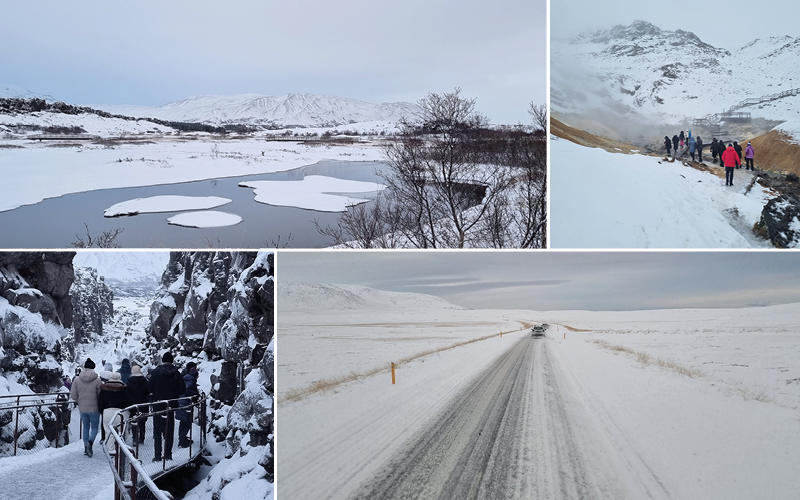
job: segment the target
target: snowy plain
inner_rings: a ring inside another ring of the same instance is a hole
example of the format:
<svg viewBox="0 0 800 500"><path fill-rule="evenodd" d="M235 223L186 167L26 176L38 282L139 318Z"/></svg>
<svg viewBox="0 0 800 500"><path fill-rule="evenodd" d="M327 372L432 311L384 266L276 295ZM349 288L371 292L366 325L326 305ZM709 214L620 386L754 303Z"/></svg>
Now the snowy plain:
<svg viewBox="0 0 800 500"><path fill-rule="evenodd" d="M567 140L551 136L550 146L551 162L551 248L728 248L771 247L769 243L754 236L750 228L759 220L763 206L775 195L757 183L745 194L752 175L741 169L735 171L734 186L726 187L723 178L685 166L681 162L669 163L658 157L610 153L602 149L581 146Z"/></svg>
<svg viewBox="0 0 800 500"><path fill-rule="evenodd" d="M420 306L417 298L405 308L399 299L394 307L323 307L324 300L307 309L279 294L281 354L277 366L281 457L276 478L279 495L295 498L348 498L479 372L529 334L530 322L550 322L543 347L551 362L589 477L614 485L615 498L704 498L711 499L796 498L800 489L797 465L800 461L800 338L796 329L800 304L755 308L641 311L627 312L466 310L438 305ZM387 362L407 355L489 335L482 340L422 356L397 367L397 385L392 385ZM383 370L348 381L348 374L378 365ZM316 380L328 381L326 390L308 391ZM515 330L498 336L502 328Z"/></svg>

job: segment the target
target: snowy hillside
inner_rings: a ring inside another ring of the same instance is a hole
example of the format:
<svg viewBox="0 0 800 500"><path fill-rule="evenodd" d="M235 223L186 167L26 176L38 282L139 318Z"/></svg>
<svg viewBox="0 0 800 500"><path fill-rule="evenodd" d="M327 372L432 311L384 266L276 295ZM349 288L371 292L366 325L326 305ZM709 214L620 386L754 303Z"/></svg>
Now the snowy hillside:
<svg viewBox="0 0 800 500"><path fill-rule="evenodd" d="M423 294L380 291L369 287L353 285L335 285L315 283L284 283L278 290L278 302L281 311L301 311L310 309L340 310L344 309L353 310L361 309L372 310L437 309L464 309L437 297Z"/></svg>
<svg viewBox="0 0 800 500"><path fill-rule="evenodd" d="M0 84L0 98L14 98L29 99L36 98L43 99L51 102L56 100L49 95L36 93L17 86L6 84Z"/></svg>
<svg viewBox="0 0 800 500"><path fill-rule="evenodd" d="M252 94L229 96L198 96L174 102L158 107L97 105L92 106L116 114L137 117L149 117L172 121L199 122L216 125L235 124L268 125L280 127L331 127L341 125L374 121L397 122L405 118L413 119L419 110L416 105L404 102L375 104L353 99L309 94L291 94L275 97Z"/></svg>
<svg viewBox="0 0 800 500"><path fill-rule="evenodd" d="M745 194L753 175L743 170L736 170L733 187L725 187L719 166L709 166L707 172L688 167L679 162L669 163L659 158L637 154L615 154L596 148L583 147L567 140L553 137L551 144L552 167L551 172L551 246L555 248L728 248L769 247L768 241L756 239L751 229L760 218L763 206L774 195L757 183Z"/></svg>
<svg viewBox="0 0 800 500"><path fill-rule="evenodd" d="M796 63L800 55L800 38L785 36L753 41L739 48L718 48L705 43L698 35L681 30L666 31L644 21L636 21L628 26L616 26L611 29L582 34L571 40L551 39L551 103L555 114L584 114L591 110L622 116L639 116L673 121L688 118L699 118L712 113L720 113L748 98L757 98L800 87L800 68ZM800 116L800 94L794 96L740 109L757 116L780 121Z"/></svg>

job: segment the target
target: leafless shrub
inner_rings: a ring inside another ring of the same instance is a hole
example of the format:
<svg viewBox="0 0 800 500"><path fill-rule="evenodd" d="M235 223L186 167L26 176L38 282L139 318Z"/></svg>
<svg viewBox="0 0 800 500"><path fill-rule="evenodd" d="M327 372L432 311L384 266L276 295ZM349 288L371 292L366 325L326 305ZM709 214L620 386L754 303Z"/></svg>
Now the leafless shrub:
<svg viewBox="0 0 800 500"><path fill-rule="evenodd" d="M85 239L82 237L76 234L76 240L69 244L72 248L118 248L121 246L115 242L116 238L124 231L124 228L120 228L104 231L96 237L91 236L87 223L84 223L86 232Z"/></svg>

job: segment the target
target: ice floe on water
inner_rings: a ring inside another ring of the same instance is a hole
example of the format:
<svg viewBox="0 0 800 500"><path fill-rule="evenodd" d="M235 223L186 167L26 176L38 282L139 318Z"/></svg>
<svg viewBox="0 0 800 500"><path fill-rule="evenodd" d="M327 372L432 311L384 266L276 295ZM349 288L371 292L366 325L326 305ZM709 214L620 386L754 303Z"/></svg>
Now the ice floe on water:
<svg viewBox="0 0 800 500"><path fill-rule="evenodd" d="M113 217L143 213L176 212L187 210L199 210L213 208L230 203L232 199L212 196L159 195L145 198L138 198L118 203L110 207L104 211L104 217Z"/></svg>
<svg viewBox="0 0 800 500"><path fill-rule="evenodd" d="M235 214L217 211L196 211L178 214L167 219L169 224L187 227L200 228L204 228L232 226L242 222L242 218Z"/></svg>
<svg viewBox="0 0 800 500"><path fill-rule="evenodd" d="M355 193L374 193L381 190L386 186L372 182L345 180L325 176L313 175L308 175L300 181L251 181L239 183L240 187L247 187L255 189L255 201L262 203L278 206L286 206L326 212L344 212L348 206L369 201L367 198L350 196Z"/></svg>

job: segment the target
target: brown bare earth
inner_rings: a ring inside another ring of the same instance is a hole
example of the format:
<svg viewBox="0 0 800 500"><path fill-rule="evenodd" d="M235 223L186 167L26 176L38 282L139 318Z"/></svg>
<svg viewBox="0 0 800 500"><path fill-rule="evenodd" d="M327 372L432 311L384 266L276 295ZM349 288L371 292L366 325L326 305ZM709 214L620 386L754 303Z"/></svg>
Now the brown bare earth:
<svg viewBox="0 0 800 500"><path fill-rule="evenodd" d="M755 150L754 163L756 168L782 174L793 173L800 175L800 145L794 143L791 137L779 131L774 130L750 140ZM741 143L746 146L748 140Z"/></svg>
<svg viewBox="0 0 800 500"><path fill-rule="evenodd" d="M556 136L586 147L597 147L613 153L633 154L635 152L641 152L641 148L622 142L610 139L587 132L567 125L555 118L551 117L550 122L550 133Z"/></svg>

